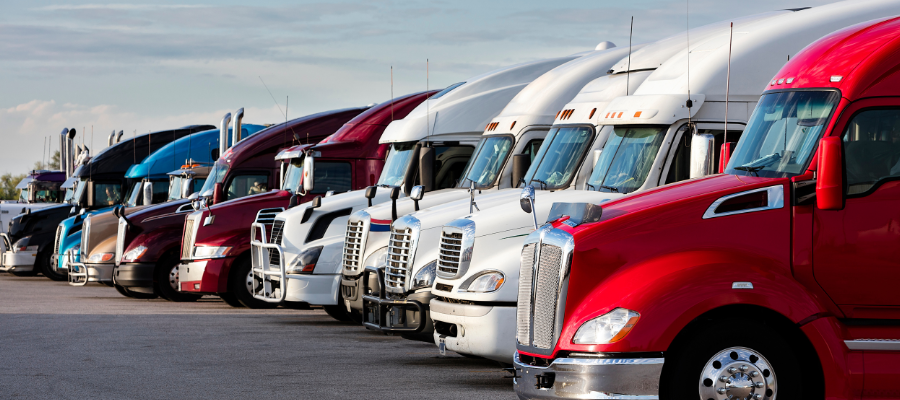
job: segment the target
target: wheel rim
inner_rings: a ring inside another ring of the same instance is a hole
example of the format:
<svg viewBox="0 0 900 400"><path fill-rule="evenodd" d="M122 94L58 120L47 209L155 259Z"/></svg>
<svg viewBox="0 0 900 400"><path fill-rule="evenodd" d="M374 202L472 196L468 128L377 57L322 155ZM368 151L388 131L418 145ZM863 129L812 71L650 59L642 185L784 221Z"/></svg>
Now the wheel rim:
<svg viewBox="0 0 900 400"><path fill-rule="evenodd" d="M700 376L699 389L701 399L708 400L775 400L777 392L776 376L769 362L757 351L742 347L732 347L721 351L712 357L705 365Z"/></svg>
<svg viewBox="0 0 900 400"><path fill-rule="evenodd" d="M254 283L254 276L251 270L247 275L246 280L246 287L248 291L251 295L252 296L254 292L253 293Z"/></svg>
<svg viewBox="0 0 900 400"><path fill-rule="evenodd" d="M178 290L178 283L179 277L178 270L178 266L176 265L170 270L169 277L169 283L172 289L176 291Z"/></svg>

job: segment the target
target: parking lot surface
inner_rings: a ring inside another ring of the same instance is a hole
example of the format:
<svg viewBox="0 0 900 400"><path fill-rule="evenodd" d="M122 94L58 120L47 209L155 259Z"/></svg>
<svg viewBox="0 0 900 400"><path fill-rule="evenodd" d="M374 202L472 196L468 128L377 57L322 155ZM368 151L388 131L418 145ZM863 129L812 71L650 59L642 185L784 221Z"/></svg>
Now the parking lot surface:
<svg viewBox="0 0 900 400"><path fill-rule="evenodd" d="M22 278L0 272L0 398L105 399L457 399L515 399L511 376L495 362L465 358L452 353L440 357L435 345L371 332L357 325L335 321L320 310L296 310L279 308L272 310L234 309L215 297L208 296L195 303L174 303L163 300L138 300L125 298L107 286L74 287L42 277Z"/></svg>

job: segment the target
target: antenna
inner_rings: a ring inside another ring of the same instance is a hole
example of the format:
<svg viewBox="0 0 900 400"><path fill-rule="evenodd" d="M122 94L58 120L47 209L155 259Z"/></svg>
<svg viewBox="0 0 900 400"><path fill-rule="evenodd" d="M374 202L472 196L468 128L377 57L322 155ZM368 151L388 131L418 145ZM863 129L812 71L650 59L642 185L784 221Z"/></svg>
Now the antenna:
<svg viewBox="0 0 900 400"><path fill-rule="evenodd" d="M430 104L426 98L426 139L430 134ZM429 85L429 59L426 59L426 94L430 90Z"/></svg>
<svg viewBox="0 0 900 400"><path fill-rule="evenodd" d="M730 83L730 72L732 51L733 35L733 21L730 25L729 50L727 66L726 84L725 103L725 123L723 143L728 143L727 138L728 130L727 126L728 120L728 114Z"/></svg>
<svg viewBox="0 0 900 400"><path fill-rule="evenodd" d="M634 18L632 15L631 20L631 25L629 37L629 45L628 60L628 64L626 72L626 97L629 93L630 83L630 72L631 68L630 67L632 47L633 27Z"/></svg>
<svg viewBox="0 0 900 400"><path fill-rule="evenodd" d="M42 159L41 164L42 164L40 169L42 169L44 168L46 152L47 148L47 139L45 136L44 141L44 145L42 153Z"/></svg>
<svg viewBox="0 0 900 400"><path fill-rule="evenodd" d="M277 104L277 102L269 89L262 79L261 76L258 76L260 80L263 84L272 98L280 112L284 115L286 116L286 114L285 112L281 110L280 105Z"/></svg>
<svg viewBox="0 0 900 400"><path fill-rule="evenodd" d="M688 121L689 129L692 129L692 114L691 110L693 103L692 105L690 86L690 38L689 33L690 29L689 20L689 0L686 0L686 27L687 49L686 47L687 55L687 90L688 98L686 102L686 106L688 109Z"/></svg>
<svg viewBox="0 0 900 400"><path fill-rule="evenodd" d="M394 105L393 84L393 68L391 65L390 70L390 75L391 103L391 119L393 122L394 118Z"/></svg>

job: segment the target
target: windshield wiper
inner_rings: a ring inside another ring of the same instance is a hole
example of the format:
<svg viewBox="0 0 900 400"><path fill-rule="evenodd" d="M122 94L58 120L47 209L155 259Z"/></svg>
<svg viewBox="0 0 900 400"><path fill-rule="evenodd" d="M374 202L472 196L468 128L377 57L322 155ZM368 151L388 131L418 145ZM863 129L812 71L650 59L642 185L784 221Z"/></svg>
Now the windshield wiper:
<svg viewBox="0 0 900 400"><path fill-rule="evenodd" d="M585 185L591 188L591 190L597 191L597 187L589 183L585 183Z"/></svg>
<svg viewBox="0 0 900 400"><path fill-rule="evenodd" d="M530 183L533 182L537 182L541 184L541 190L545 190L545 186L549 185L545 182L541 180L537 179L532 179L528 182Z"/></svg>
<svg viewBox="0 0 900 400"><path fill-rule="evenodd" d="M603 185L599 185L599 188L604 189L612 191L610 192L620 193L620 191L618 188L610 186Z"/></svg>

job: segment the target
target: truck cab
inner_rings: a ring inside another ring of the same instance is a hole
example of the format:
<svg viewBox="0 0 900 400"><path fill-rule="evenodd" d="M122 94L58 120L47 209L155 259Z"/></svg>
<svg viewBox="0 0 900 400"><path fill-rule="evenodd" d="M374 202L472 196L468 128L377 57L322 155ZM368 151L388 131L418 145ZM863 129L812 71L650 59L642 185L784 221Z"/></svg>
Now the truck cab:
<svg viewBox="0 0 900 400"><path fill-rule="evenodd" d="M276 160L276 154L292 140L297 144L313 144L334 133L345 123L371 107L367 106L330 111L309 115L279 126L278 133L255 137L239 143L224 153L216 163L201 193L207 197L196 211L186 216L183 222L181 253L170 252L172 262L165 271L171 279L168 286L163 284L157 285L168 298L197 298L205 294L217 294L230 305L255 307L278 306L253 299L250 289L250 226L255 222L272 223L274 215L288 207L293 197L297 202L305 193L298 193L297 187L285 187L281 182L283 162L294 166L293 159ZM232 168L241 169L224 180ZM335 179L332 184L340 184L343 180ZM289 170L285 178L289 178L293 175ZM345 169L331 172L350 172ZM297 158L305 156L301 150Z"/></svg>
<svg viewBox="0 0 900 400"><path fill-rule="evenodd" d="M819 7L768 33L799 39L835 25L847 26L808 45L771 77L723 174L685 181L602 203L561 203L554 206L546 224L528 236L522 249L516 332L515 387L520 398L574 398L600 392L635 398L765 399L784 398L896 398L900 336L892 276L900 269L894 254L899 238L890 226L897 220L896 165L900 157L893 145L900 137L900 69L898 65L900 18L870 20L876 15L897 14L896 7L848 2Z"/></svg>
<svg viewBox="0 0 900 400"><path fill-rule="evenodd" d="M170 143L155 151L139 164L132 165L125 176L131 183L131 192L127 195L124 204L115 206L112 210L87 214L84 218L81 234L78 261L71 251L68 263L69 284L76 286L82 286L90 282L113 284L113 270L115 266L115 248L117 240L118 221L120 216L136 212L152 205L166 202L169 198L172 173L171 169L176 167L178 160L196 160L209 164L213 161L211 148L218 149L218 142L220 138L220 129L212 129L183 137ZM232 140L239 140L248 137L265 128L263 125L240 124L241 136L230 135ZM180 181L182 174L196 175L198 169L190 168L174 172ZM204 181L210 167L202 167L204 171ZM180 188L175 193L182 194Z"/></svg>
<svg viewBox="0 0 900 400"><path fill-rule="evenodd" d="M65 179L65 171L33 170L15 186L19 191L19 198L16 200L0 202L0 271L7 271L12 269L12 264L21 263L10 260L10 265L8 269L3 259L3 254L12 249L14 244L8 235L8 230L12 223L14 217L48 207L60 205L64 200L67 191L61 187ZM28 246L20 246L21 256L28 256ZM32 246L32 254L36 249Z"/></svg>

